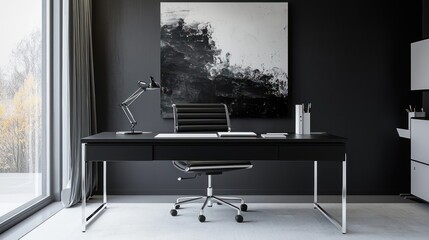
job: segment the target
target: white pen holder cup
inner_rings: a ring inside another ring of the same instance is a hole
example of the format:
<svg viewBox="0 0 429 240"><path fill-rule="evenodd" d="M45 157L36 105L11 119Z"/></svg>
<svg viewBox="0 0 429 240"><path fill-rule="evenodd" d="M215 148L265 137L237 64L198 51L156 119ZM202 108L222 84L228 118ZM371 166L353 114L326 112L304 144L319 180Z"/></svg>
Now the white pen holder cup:
<svg viewBox="0 0 429 240"><path fill-rule="evenodd" d="M310 125L311 121L311 114L309 113L303 113L303 134L310 134L311 130L310 131L311 127L310 129L311 123Z"/></svg>
<svg viewBox="0 0 429 240"><path fill-rule="evenodd" d="M425 112L409 112L408 115L408 129L410 129L411 118L416 117L425 117Z"/></svg>
<svg viewBox="0 0 429 240"><path fill-rule="evenodd" d="M301 104L299 104L295 106L295 133L298 134L303 134L303 122L304 106Z"/></svg>

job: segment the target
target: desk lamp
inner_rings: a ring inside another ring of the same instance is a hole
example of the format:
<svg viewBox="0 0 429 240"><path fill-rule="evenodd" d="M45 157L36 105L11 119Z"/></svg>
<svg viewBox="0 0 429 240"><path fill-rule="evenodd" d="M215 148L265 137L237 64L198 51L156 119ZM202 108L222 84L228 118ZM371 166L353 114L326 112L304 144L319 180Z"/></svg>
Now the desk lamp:
<svg viewBox="0 0 429 240"><path fill-rule="evenodd" d="M131 131L120 131L115 133L118 134L141 134L144 132L140 131L135 131L134 129L137 124L137 122L129 109L129 107L143 92L152 90L156 90L160 88L159 84L155 82L152 76L150 76L150 82L148 85L145 81L140 81L138 82L139 88L124 101L120 105L131 125Z"/></svg>

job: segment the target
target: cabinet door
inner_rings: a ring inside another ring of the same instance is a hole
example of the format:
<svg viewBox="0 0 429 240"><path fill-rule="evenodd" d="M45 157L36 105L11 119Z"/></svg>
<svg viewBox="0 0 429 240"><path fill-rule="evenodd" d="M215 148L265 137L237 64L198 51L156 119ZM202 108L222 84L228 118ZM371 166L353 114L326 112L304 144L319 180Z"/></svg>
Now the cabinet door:
<svg viewBox="0 0 429 240"><path fill-rule="evenodd" d="M411 159L414 160L428 164L429 164L429 120L413 119L411 121Z"/></svg>
<svg viewBox="0 0 429 240"><path fill-rule="evenodd" d="M411 194L425 200L425 201L429 201L429 166L424 164L413 161L411 161Z"/></svg>

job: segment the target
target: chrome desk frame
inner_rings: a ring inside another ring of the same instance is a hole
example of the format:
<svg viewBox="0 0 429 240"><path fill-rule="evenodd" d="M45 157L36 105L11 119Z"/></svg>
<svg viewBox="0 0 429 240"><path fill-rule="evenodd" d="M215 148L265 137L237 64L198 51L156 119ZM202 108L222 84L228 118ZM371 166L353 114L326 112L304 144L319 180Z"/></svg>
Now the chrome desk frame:
<svg viewBox="0 0 429 240"><path fill-rule="evenodd" d="M318 161L314 161L314 208L321 212L326 218L340 230L343 234L347 233L346 223L347 212L347 203L346 199L347 195L346 186L347 182L346 181L347 154L344 152L344 159L342 162L342 184L341 219L341 223L337 220L324 209L320 205L318 201ZM86 207L87 203L86 192L86 175L87 153L87 143L82 143L82 170L82 177L81 181L82 193L82 232L86 231L88 225L102 212L107 208L107 186L106 177L107 161L103 161L103 201L101 205L94 211L90 213L88 217L86 215Z"/></svg>
<svg viewBox="0 0 429 240"><path fill-rule="evenodd" d="M345 154L344 159L342 163L342 199L341 203L342 213L342 219L341 223L332 216L324 209L322 208L318 202L318 162L314 160L314 208L318 210L345 235L347 232L346 227L347 209L347 205L346 178L346 172L347 158L347 154Z"/></svg>
<svg viewBox="0 0 429 240"><path fill-rule="evenodd" d="M86 199L87 201L86 194L86 143L83 143L82 146L82 169L81 167L82 173L81 183L82 193L82 232L86 232L86 228L91 222L91 221L95 219L97 215L99 215L103 210L107 208L107 193L106 176L107 162L103 160L103 203L93 212L87 217L86 216Z"/></svg>

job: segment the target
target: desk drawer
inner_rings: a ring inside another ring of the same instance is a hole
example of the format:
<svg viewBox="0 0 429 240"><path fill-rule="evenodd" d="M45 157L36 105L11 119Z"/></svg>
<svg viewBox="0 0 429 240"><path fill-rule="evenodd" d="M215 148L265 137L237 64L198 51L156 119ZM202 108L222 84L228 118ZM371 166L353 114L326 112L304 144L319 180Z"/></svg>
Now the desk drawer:
<svg viewBox="0 0 429 240"><path fill-rule="evenodd" d="M86 150L87 154L87 161L138 161L153 160L152 146L137 144L123 144L125 145L117 144L87 144Z"/></svg>
<svg viewBox="0 0 429 240"><path fill-rule="evenodd" d="M154 159L157 160L276 160L278 157L277 146L223 146L212 146L199 145L189 146L170 145L166 146L154 146Z"/></svg>
<svg viewBox="0 0 429 240"><path fill-rule="evenodd" d="M343 161L345 157L345 145L341 144L297 144L295 145L292 144L288 145L279 145L279 159L282 160L292 160L292 161L296 160L323 161Z"/></svg>

